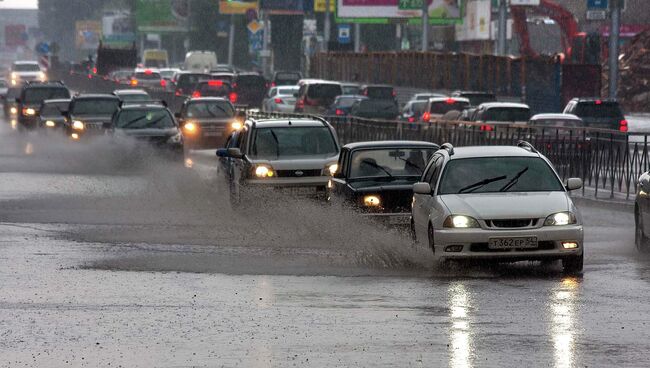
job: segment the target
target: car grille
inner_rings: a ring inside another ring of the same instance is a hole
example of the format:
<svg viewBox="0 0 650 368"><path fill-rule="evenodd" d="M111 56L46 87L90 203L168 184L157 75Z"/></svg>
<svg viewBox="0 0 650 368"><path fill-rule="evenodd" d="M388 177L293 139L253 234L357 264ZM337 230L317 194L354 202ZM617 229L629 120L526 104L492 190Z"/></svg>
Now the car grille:
<svg viewBox="0 0 650 368"><path fill-rule="evenodd" d="M85 129L88 130L96 131L103 130L103 123L101 122L95 122L91 123L85 123Z"/></svg>
<svg viewBox="0 0 650 368"><path fill-rule="evenodd" d="M485 220L487 226L491 228L517 228L532 227L537 225L538 219L496 219L492 220Z"/></svg>
<svg viewBox="0 0 650 368"><path fill-rule="evenodd" d="M321 176L322 174L322 170L316 169L314 170L276 170L276 173L278 177L308 177Z"/></svg>
<svg viewBox="0 0 650 368"><path fill-rule="evenodd" d="M223 124L201 124L201 130L205 132L211 132L224 131L225 129L225 125Z"/></svg>
<svg viewBox="0 0 650 368"><path fill-rule="evenodd" d="M487 243L471 243L470 246L470 252L492 252L496 253L499 252L509 252L513 249L490 249ZM546 250L550 250L555 249L555 241L538 241L538 248L525 248L515 249L515 251L523 252L528 251Z"/></svg>

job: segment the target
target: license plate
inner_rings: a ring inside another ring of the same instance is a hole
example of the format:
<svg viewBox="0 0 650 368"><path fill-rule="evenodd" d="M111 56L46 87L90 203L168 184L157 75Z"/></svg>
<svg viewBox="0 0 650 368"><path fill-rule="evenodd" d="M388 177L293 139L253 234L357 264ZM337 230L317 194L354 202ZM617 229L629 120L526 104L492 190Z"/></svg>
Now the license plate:
<svg viewBox="0 0 650 368"><path fill-rule="evenodd" d="M389 218L389 223L392 225L402 225L409 224L410 222L410 218L407 216L392 216L390 217Z"/></svg>
<svg viewBox="0 0 650 368"><path fill-rule="evenodd" d="M513 237L511 238L490 238L488 244L489 249L501 249L534 248L538 248L538 242L537 237Z"/></svg>
<svg viewBox="0 0 650 368"><path fill-rule="evenodd" d="M291 188L289 189L289 193L293 195L311 195L316 193L316 188L308 187L299 187L297 188Z"/></svg>
<svg viewBox="0 0 650 368"><path fill-rule="evenodd" d="M204 136L209 137L220 137L224 134L222 132L218 131L214 132L204 132Z"/></svg>

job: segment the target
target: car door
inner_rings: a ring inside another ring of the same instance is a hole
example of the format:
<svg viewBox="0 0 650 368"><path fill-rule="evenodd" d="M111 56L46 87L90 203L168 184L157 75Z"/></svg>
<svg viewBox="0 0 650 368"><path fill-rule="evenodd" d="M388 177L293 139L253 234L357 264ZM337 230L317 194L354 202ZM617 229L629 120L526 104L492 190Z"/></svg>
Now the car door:
<svg viewBox="0 0 650 368"><path fill-rule="evenodd" d="M427 207L430 203L431 199L431 194L418 194L414 193L412 207L412 214L413 220L418 236L422 236L419 234L426 234L427 227L428 225L429 211ZM440 154L435 154L432 158L429 164L425 170L421 179L422 182L431 183L436 174L436 170L439 168L444 156Z"/></svg>
<svg viewBox="0 0 650 368"><path fill-rule="evenodd" d="M240 132L239 138L236 143L235 148L239 148L241 152L244 156L240 158L231 158L232 161L230 162L231 168L231 181L237 188L242 182L242 178L246 177L246 170L250 169L247 163L246 153L248 142L251 132L250 128L246 125Z"/></svg>

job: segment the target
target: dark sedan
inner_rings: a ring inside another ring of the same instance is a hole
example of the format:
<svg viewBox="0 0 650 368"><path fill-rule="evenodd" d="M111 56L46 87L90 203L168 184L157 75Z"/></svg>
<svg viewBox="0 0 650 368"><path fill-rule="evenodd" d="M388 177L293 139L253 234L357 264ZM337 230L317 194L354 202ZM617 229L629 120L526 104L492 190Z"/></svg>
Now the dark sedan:
<svg viewBox="0 0 650 368"><path fill-rule="evenodd" d="M328 201L343 204L359 211L365 215L374 217L391 225L410 225L411 203L413 195L412 186L419 180L429 160L438 149L438 145L430 142L408 141L379 141L375 142L362 142L349 144L343 147L340 156L337 169L328 188Z"/></svg>
<svg viewBox="0 0 650 368"><path fill-rule="evenodd" d="M71 99L53 99L51 100L45 100L40 107L39 122L38 124L40 128L47 128L46 132L50 130L55 130L62 132L64 127L65 119L65 114L67 113Z"/></svg>
<svg viewBox="0 0 650 368"><path fill-rule="evenodd" d="M230 101L224 98L212 97L203 97L201 98L193 98L186 100L177 116L188 148L216 148L223 147L228 137L233 131L241 128L241 121L237 120L236 113L234 108Z"/></svg>

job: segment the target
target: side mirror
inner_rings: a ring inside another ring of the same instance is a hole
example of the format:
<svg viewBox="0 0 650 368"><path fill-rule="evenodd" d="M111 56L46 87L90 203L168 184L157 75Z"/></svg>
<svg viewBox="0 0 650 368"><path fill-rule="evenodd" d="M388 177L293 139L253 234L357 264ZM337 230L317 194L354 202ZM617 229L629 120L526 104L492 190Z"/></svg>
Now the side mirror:
<svg viewBox="0 0 650 368"><path fill-rule="evenodd" d="M432 189L429 183L423 182L418 182L413 185L413 190L414 194L422 194L429 195L432 193Z"/></svg>
<svg viewBox="0 0 650 368"><path fill-rule="evenodd" d="M569 191L577 190L578 189L582 188L583 184L582 179L578 178L569 178L566 183L565 188Z"/></svg>
<svg viewBox="0 0 650 368"><path fill-rule="evenodd" d="M640 178L639 181L639 185L643 191L647 193L650 192L650 176L648 173L644 173Z"/></svg>
<svg viewBox="0 0 650 368"><path fill-rule="evenodd" d="M228 149L224 148L220 148L216 150L216 156L219 157L224 158L229 157L228 153Z"/></svg>
<svg viewBox="0 0 650 368"><path fill-rule="evenodd" d="M230 157L238 159L242 158L244 156L239 148L228 148L227 151L228 157Z"/></svg>

